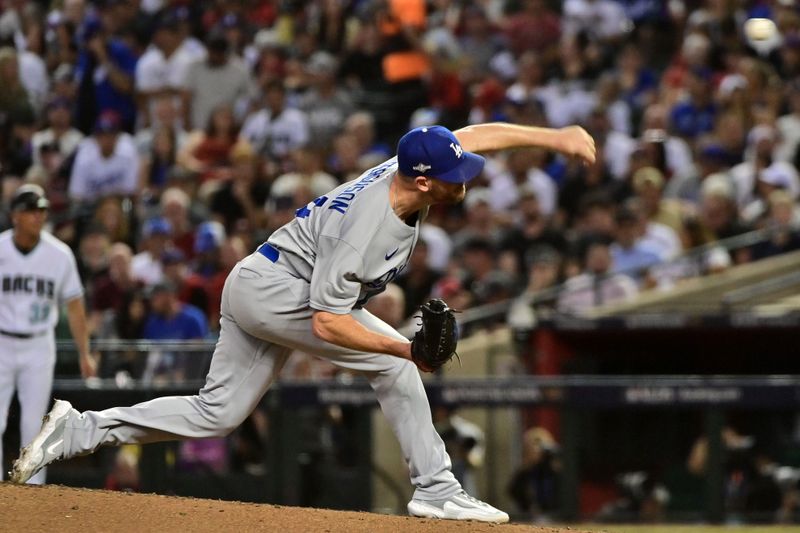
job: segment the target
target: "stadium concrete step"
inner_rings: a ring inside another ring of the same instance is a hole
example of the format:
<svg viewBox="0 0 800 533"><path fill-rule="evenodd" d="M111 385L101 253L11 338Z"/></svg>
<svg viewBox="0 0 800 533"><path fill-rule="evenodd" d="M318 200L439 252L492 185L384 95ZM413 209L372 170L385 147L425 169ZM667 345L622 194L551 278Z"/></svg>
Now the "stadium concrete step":
<svg viewBox="0 0 800 533"><path fill-rule="evenodd" d="M633 300L618 304L598 307L591 312L592 317L614 316L645 312L652 313L676 312L690 314L722 313L741 310L760 311L772 313L785 312L800 308L800 301L797 296L800 291L800 251L797 251L733 267L718 274L685 280L669 291L650 290L642 293Z"/></svg>

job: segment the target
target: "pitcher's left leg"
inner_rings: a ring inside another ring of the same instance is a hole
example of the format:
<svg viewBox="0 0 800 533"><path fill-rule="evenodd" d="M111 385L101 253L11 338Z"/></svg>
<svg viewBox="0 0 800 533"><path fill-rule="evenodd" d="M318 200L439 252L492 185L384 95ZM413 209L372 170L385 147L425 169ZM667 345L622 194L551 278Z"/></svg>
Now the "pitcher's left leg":
<svg viewBox="0 0 800 533"><path fill-rule="evenodd" d="M263 336L285 345L329 360L338 366L363 373L369 380L385 416L398 440L409 468L411 481L416 488L415 495L430 500L445 499L460 491L461 487L451 471L451 462L442 440L434 428L429 402L417 368L411 361L384 354L374 354L353 351L321 340L313 334L311 327L311 313L302 318L295 315L289 318L279 315L270 315L253 311L248 315L260 317L261 324L251 329L251 334ZM370 330L399 339L405 339L396 330L367 311L360 309L352 311L352 316Z"/></svg>

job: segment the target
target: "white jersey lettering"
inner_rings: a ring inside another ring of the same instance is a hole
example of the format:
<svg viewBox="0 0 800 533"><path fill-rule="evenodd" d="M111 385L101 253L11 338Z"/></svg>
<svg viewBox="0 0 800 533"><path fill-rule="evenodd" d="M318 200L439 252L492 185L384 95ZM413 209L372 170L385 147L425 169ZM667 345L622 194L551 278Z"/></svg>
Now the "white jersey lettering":
<svg viewBox="0 0 800 533"><path fill-rule="evenodd" d="M58 321L58 308L64 302L83 295L83 288L78 275L76 262L73 254L69 247L49 233L42 232L40 240L34 249L26 254L21 253L14 245L12 237L13 233L9 230L0 234L0 323L5 331L22 334L41 334L53 329Z"/></svg>

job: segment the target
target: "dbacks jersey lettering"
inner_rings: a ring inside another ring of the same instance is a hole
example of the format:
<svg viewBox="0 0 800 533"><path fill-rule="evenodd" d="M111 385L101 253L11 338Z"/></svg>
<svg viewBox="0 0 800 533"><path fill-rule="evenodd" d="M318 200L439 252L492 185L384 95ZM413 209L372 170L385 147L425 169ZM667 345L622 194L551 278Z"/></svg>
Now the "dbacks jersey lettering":
<svg viewBox="0 0 800 533"><path fill-rule="evenodd" d="M0 233L0 330L16 333L37 335L52 331L58 320L58 309L60 304L83 295L83 288L78 274L75 257L69 247L48 233L42 232L40 240L34 249L26 254L21 253L13 243L12 230Z"/></svg>

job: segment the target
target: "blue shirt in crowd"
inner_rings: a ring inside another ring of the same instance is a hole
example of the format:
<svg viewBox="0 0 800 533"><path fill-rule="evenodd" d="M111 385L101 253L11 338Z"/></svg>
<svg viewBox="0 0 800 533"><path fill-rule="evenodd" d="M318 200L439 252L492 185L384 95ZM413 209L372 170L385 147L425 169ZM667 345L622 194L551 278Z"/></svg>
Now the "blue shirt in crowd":
<svg viewBox="0 0 800 533"><path fill-rule="evenodd" d="M700 134L713 131L717 111L715 105L711 104L700 107L691 102L683 102L678 104L672 109L671 116L671 123L674 130L677 135L689 138L693 138Z"/></svg>
<svg viewBox="0 0 800 533"><path fill-rule="evenodd" d="M147 318L144 329L144 338L154 340L187 340L204 338L208 333L207 319L199 308L188 304L183 304L179 313L169 319L153 314Z"/></svg>
<svg viewBox="0 0 800 533"><path fill-rule="evenodd" d="M642 270L659 263L661 259L654 253L637 244L630 248L623 248L619 244L615 243L610 246L610 251L613 261L613 271L626 274L635 279L640 279L643 273Z"/></svg>
<svg viewBox="0 0 800 533"><path fill-rule="evenodd" d="M102 65L98 65L92 70L93 61L88 50L83 50L79 57L77 69L77 80L91 72L94 84L95 105L98 114L108 110L116 111L121 117L125 125L132 125L136 115L136 105L132 95L122 93L113 86L105 69ZM112 63L134 80L137 61L136 54L123 42L112 38L107 44L107 53Z"/></svg>

